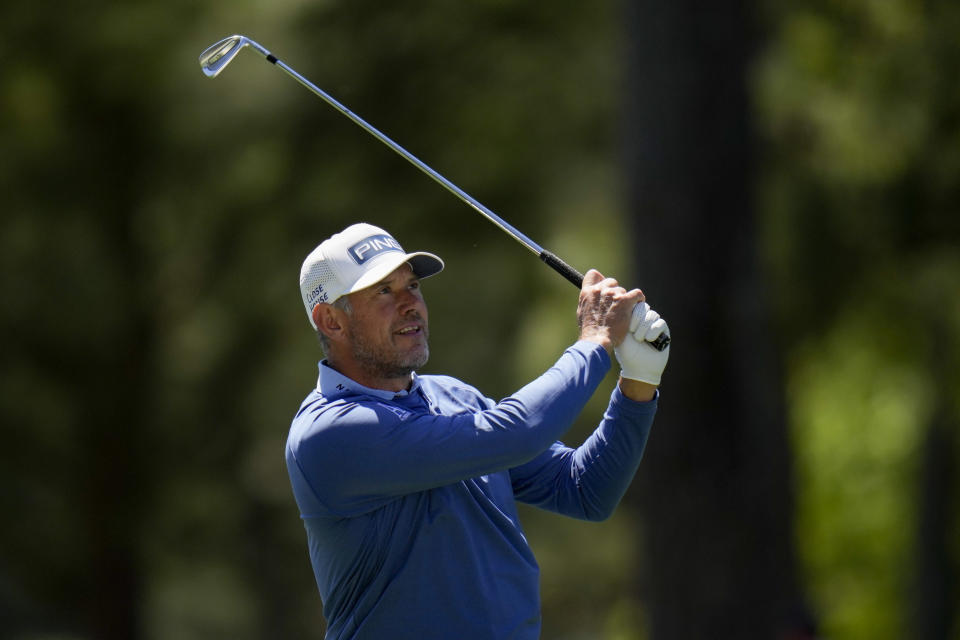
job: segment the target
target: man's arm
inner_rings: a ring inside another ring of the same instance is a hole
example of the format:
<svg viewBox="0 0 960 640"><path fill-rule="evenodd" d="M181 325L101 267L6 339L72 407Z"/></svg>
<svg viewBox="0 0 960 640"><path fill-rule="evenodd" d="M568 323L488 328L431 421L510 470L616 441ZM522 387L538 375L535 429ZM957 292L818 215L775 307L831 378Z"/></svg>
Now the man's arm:
<svg viewBox="0 0 960 640"><path fill-rule="evenodd" d="M656 409L657 388L669 354L669 347L661 352L644 343L663 332L670 333L666 323L646 303L641 292L640 301L633 310L626 335L617 340L613 337L603 345L613 350L622 368L621 377L600 425L581 447L574 450L558 443L529 463L510 471L515 495L519 500L573 517L594 520L604 519L611 514L629 485L640 462Z"/></svg>
<svg viewBox="0 0 960 640"><path fill-rule="evenodd" d="M637 380L621 377L619 381L619 386L624 395L631 400L638 402L648 402L654 399L658 386L649 383Z"/></svg>
<svg viewBox="0 0 960 640"><path fill-rule="evenodd" d="M610 516L629 486L640 463L657 407L656 395L648 402L639 402L626 397L622 385L612 392L610 403L599 426L579 448L572 449L559 442L530 462L510 471L515 497L519 500L547 510L580 519L599 521Z"/></svg>
<svg viewBox="0 0 960 640"><path fill-rule="evenodd" d="M380 402L337 402L297 416L287 442L287 460L292 476L332 514L346 516L361 513L377 507L396 496L419 491L510 468L528 462L564 434L604 378L612 363L606 353L592 344L581 341L567 350L550 370L492 408L483 411L453 415L399 414Z"/></svg>

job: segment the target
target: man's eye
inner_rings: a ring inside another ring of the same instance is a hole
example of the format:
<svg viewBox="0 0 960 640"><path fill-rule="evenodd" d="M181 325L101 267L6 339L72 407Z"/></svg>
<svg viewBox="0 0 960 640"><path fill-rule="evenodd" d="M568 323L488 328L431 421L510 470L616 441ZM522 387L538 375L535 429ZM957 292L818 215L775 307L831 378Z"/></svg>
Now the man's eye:
<svg viewBox="0 0 960 640"><path fill-rule="evenodd" d="M410 284L410 288L415 290L420 288L420 282L418 281L416 281Z"/></svg>
<svg viewBox="0 0 960 640"><path fill-rule="evenodd" d="M378 293L383 294L389 294L390 292L390 288L388 287L383 287L378 290Z"/></svg>

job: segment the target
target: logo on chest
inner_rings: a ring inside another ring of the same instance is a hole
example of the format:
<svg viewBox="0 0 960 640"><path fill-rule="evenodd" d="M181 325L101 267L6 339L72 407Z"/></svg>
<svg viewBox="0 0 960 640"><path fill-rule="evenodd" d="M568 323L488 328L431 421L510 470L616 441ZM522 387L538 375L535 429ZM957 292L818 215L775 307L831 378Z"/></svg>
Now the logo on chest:
<svg viewBox="0 0 960 640"><path fill-rule="evenodd" d="M406 420L413 413L400 407L377 402L377 404L383 408L398 416L399 420Z"/></svg>

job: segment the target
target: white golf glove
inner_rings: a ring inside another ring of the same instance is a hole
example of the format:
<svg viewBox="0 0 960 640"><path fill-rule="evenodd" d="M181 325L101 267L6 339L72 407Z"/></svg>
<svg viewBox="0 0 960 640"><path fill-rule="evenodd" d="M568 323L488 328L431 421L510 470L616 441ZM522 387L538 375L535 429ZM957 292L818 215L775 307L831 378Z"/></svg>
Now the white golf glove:
<svg viewBox="0 0 960 640"><path fill-rule="evenodd" d="M661 376L669 356L670 346L660 352L648 343L663 333L670 334L667 324L646 302L640 302L634 309L631 317L629 332L620 345L615 348L615 355L622 369L621 374L623 378L636 380L655 385L660 385Z"/></svg>

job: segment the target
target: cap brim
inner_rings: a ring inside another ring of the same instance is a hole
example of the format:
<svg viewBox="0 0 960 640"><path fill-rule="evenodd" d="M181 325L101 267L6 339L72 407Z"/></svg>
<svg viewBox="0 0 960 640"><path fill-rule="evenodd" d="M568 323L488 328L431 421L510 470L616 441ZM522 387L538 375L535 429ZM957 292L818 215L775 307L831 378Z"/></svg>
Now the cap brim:
<svg viewBox="0 0 960 640"><path fill-rule="evenodd" d="M413 253L384 256L377 266L364 273L343 295L356 292L374 285L383 280L399 267L406 263L410 264L414 274L421 279L431 276L441 271L444 267L443 261L436 255L424 252L415 252Z"/></svg>

